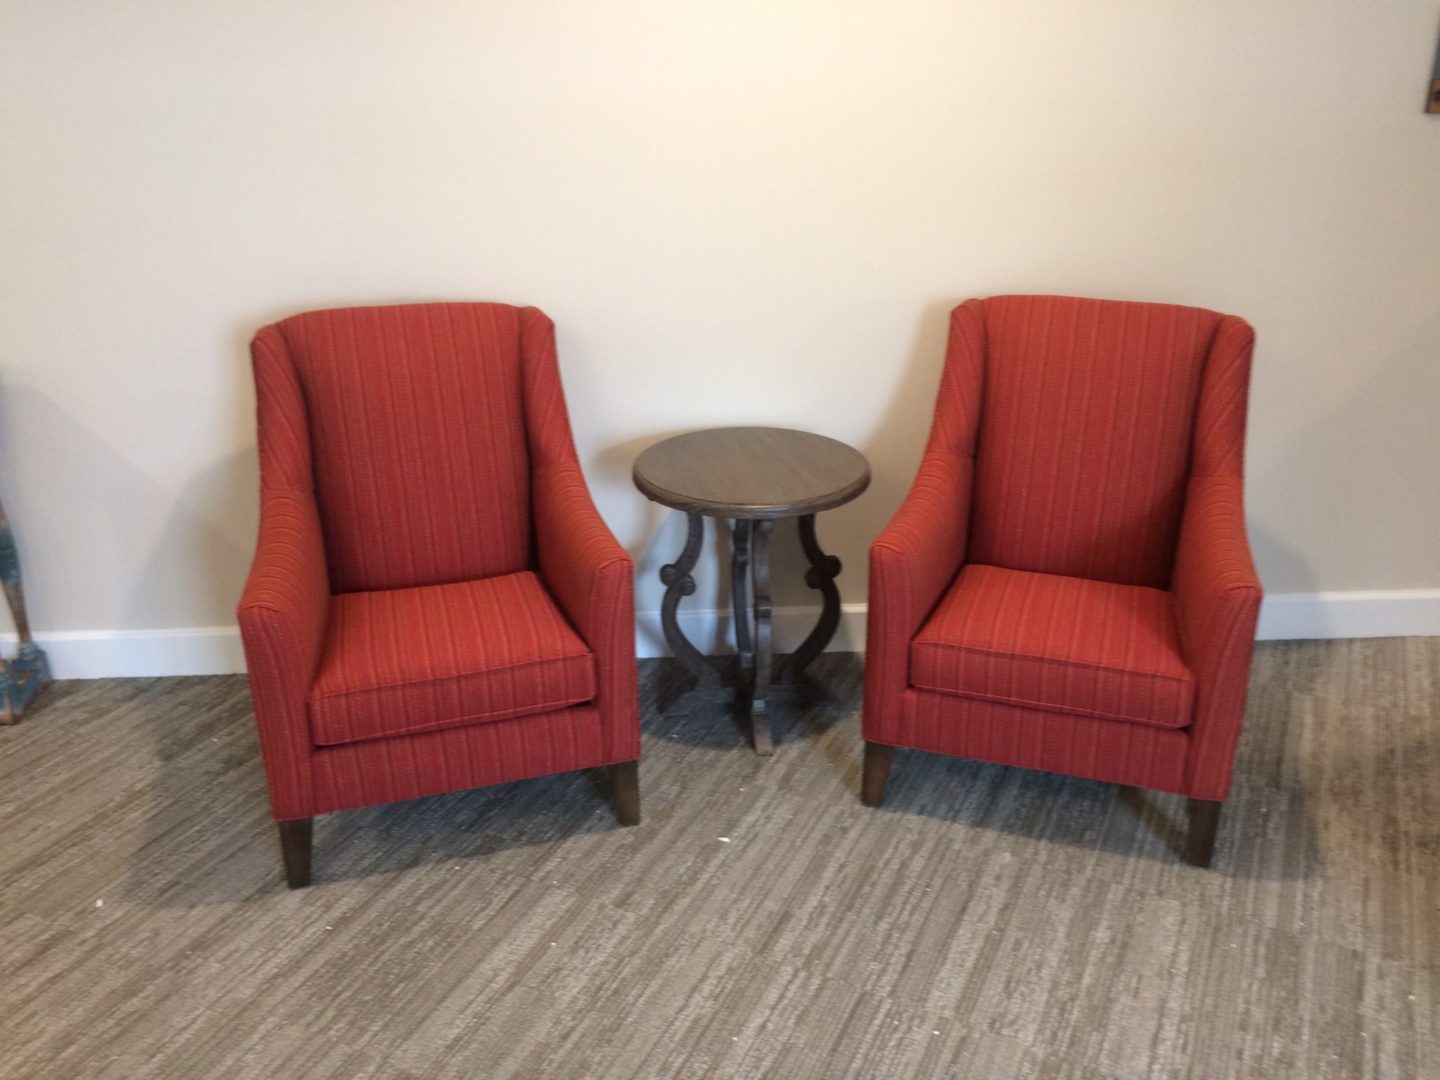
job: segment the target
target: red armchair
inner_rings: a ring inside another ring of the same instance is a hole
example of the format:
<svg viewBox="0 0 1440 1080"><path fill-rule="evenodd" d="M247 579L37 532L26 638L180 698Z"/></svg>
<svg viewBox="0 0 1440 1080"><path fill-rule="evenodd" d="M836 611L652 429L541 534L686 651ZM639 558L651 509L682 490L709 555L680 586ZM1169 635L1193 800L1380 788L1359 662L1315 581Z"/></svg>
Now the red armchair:
<svg viewBox="0 0 1440 1080"><path fill-rule="evenodd" d="M330 310L299 315L260 330L251 345L258 400L261 514L257 552L238 611L273 813L279 825L286 878L292 888L309 884L311 819L318 814L590 767L610 766L612 799L621 824L638 823L638 726L631 561L598 515L578 464L558 373L552 323L540 310L495 304L434 304Z"/></svg>
<svg viewBox="0 0 1440 1080"><path fill-rule="evenodd" d="M1247 545L1242 498L1243 445L1253 331L1243 320L1191 307L1019 295L970 301L955 309L933 426L917 477L905 503L871 547L862 801L881 803L895 747L905 747L1179 793L1190 798L1186 860L1208 866L1240 731L1261 591Z"/></svg>

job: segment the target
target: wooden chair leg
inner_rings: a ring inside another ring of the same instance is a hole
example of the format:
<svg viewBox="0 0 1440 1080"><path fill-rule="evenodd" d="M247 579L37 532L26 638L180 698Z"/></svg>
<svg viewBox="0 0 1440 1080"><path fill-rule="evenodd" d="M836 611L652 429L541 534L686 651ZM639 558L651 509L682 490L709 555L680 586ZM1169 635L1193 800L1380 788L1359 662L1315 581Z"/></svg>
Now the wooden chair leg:
<svg viewBox="0 0 1440 1080"><path fill-rule="evenodd" d="M866 741L865 745L862 780L861 801L866 806L877 807L882 804L885 790L894 755L894 746Z"/></svg>
<svg viewBox="0 0 1440 1080"><path fill-rule="evenodd" d="M1210 868L1223 802L1191 798L1187 802L1188 826L1184 856L1184 860L1191 865L1203 868Z"/></svg>
<svg viewBox="0 0 1440 1080"><path fill-rule="evenodd" d="M609 766L609 779L614 814L621 825L631 826L640 824L640 799L638 770L639 760L634 760Z"/></svg>
<svg viewBox="0 0 1440 1080"><path fill-rule="evenodd" d="M290 889L309 886L311 879L311 862L313 823L312 818L277 821L286 881Z"/></svg>

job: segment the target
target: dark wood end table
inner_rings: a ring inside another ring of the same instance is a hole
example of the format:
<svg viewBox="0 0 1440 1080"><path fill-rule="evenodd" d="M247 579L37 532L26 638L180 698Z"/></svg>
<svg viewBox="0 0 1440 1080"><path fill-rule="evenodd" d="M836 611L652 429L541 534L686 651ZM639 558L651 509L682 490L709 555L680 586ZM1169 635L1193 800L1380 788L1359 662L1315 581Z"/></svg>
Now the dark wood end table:
<svg viewBox="0 0 1440 1080"><path fill-rule="evenodd" d="M738 427L698 431L667 439L641 453L634 466L634 484L651 500L687 513L689 533L677 561L663 567L659 576L666 587L661 613L662 631L674 655L695 678L697 690L720 690L726 686L723 666L699 651L678 628L677 613L681 599L696 591L692 575L703 541L705 516L729 521L732 553L732 597L737 654L736 698L747 706L754 747L760 755L774 752L767 700L774 683L797 683L805 668L833 638L840 620L840 597L834 581L841 571L841 560L821 550L815 532L815 514L847 503L863 492L870 482L870 467L862 454L838 440L802 431L762 427ZM805 582L822 594L823 606L819 621L776 677L772 667L769 543L776 519L797 518L802 547L809 561Z"/></svg>

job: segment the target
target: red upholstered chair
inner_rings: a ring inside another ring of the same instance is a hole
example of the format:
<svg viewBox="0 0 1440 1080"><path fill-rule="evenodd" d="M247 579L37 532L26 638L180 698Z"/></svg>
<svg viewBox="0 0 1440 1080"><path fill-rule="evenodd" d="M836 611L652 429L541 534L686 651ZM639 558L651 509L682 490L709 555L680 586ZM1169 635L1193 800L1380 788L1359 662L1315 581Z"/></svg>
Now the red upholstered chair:
<svg viewBox="0 0 1440 1080"><path fill-rule="evenodd" d="M262 329L251 344L258 401L261 513L258 549L238 611L274 817L279 823L287 881L293 888L309 881L311 819L318 814L590 767L609 766L615 811L622 824L638 823L638 726L631 561L596 512L577 460L557 367L552 323L540 310L495 304L434 304L330 310L300 315Z"/></svg>
<svg viewBox="0 0 1440 1080"><path fill-rule="evenodd" d="M866 745L862 800L880 804L895 747L906 747L1188 795L1187 860L1208 866L1240 731L1261 592L1246 539L1242 494L1243 445L1253 331L1242 319L1189 307L1035 296L972 300L955 309L933 426L915 484L895 517L872 545L863 734Z"/></svg>

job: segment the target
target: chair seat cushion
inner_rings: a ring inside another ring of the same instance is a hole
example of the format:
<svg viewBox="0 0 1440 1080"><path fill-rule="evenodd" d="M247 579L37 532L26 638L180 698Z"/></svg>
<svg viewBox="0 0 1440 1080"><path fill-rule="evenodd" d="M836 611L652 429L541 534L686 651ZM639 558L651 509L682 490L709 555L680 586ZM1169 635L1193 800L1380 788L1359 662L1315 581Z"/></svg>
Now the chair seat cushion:
<svg viewBox="0 0 1440 1080"><path fill-rule="evenodd" d="M307 704L314 743L332 745L506 719L548 711L591 700L596 695L593 653L566 621L536 575L529 571L458 583L336 595L331 599L324 652Z"/></svg>
<svg viewBox="0 0 1440 1080"><path fill-rule="evenodd" d="M1070 714L1174 728L1191 723L1196 681L1182 659L1170 593L1162 590L969 563L962 571L911 644L911 683L919 689Z"/></svg>

